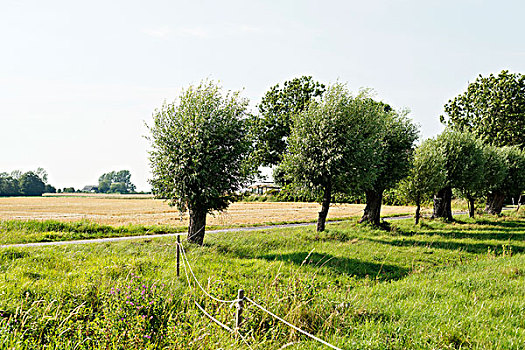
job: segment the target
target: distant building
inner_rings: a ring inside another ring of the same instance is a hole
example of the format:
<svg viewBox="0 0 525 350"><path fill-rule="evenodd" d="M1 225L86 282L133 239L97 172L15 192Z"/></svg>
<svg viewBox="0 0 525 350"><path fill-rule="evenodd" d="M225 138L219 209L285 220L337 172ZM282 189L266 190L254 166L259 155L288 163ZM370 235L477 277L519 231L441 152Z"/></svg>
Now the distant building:
<svg viewBox="0 0 525 350"><path fill-rule="evenodd" d="M96 186L90 185L85 186L81 191L84 192L96 193L98 191L98 187Z"/></svg>
<svg viewBox="0 0 525 350"><path fill-rule="evenodd" d="M252 185L248 187L248 192L250 192L254 194L263 195L270 191L274 190L279 191L281 187L277 185L272 182L260 182L258 183L252 184Z"/></svg>

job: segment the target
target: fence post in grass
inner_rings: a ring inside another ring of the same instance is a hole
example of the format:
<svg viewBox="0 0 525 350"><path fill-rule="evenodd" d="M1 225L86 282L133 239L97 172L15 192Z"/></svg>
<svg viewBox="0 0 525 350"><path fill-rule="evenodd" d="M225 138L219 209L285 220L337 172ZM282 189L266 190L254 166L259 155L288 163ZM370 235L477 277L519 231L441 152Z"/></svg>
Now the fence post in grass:
<svg viewBox="0 0 525 350"><path fill-rule="evenodd" d="M243 289L239 289L237 299L238 299L236 307L235 327L235 329L239 329L242 322L242 313L244 305L244 291Z"/></svg>
<svg viewBox="0 0 525 350"><path fill-rule="evenodd" d="M177 272L177 277L179 277L180 273L180 235L177 235Z"/></svg>

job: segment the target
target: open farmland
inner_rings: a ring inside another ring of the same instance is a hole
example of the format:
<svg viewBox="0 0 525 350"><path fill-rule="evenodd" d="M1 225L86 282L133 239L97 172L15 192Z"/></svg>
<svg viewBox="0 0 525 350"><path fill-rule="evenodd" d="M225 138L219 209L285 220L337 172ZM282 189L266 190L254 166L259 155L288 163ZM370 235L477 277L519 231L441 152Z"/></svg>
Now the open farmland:
<svg viewBox="0 0 525 350"><path fill-rule="evenodd" d="M181 216L177 209L160 200L155 200L149 195L77 195L48 196L40 197L18 197L0 198L0 220L56 220L69 222L74 221L86 220L100 224L117 226L130 224L143 225L155 225L188 226L188 215ZM281 222L311 221L316 219L321 206L316 203L270 202L240 202L231 204L227 211L208 216L207 224L215 226L246 225ZM333 204L330 209L328 218L356 217L362 215L365 204ZM412 207L392 206L384 206L382 212L383 216L406 214L415 212Z"/></svg>

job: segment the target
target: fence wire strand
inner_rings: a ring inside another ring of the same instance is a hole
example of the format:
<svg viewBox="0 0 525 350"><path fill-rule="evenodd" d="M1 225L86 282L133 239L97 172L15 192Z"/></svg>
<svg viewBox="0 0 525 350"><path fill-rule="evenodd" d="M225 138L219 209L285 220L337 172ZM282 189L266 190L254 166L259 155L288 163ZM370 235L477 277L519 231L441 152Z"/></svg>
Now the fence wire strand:
<svg viewBox="0 0 525 350"><path fill-rule="evenodd" d="M256 307L278 320L297 331L317 341L330 348L337 350L343 350L301 329L280 317L268 310L251 299L245 296L244 299L252 304ZM184 269L188 283L191 289L191 285L186 267L186 263L188 265L188 269L193 277L196 283L203 292L210 298L218 302L225 303L235 303L240 301L239 299L229 300L225 300L219 299L213 296L206 291L199 282L194 273L192 269L183 246L181 243L177 243L181 250L183 258ZM201 311L213 321L225 329L233 333L234 331L230 328L214 318L208 313L196 302L195 303ZM252 348L243 336L237 331L236 333L240 336L244 343L251 349Z"/></svg>
<svg viewBox="0 0 525 350"><path fill-rule="evenodd" d="M248 297L245 297L245 299L261 310L265 312L280 321L292 328L305 335L331 348L337 350L343 350L309 333L299 328L278 316L263 307Z"/></svg>
<svg viewBox="0 0 525 350"><path fill-rule="evenodd" d="M199 304L194 299L194 302L199 309L211 320L228 331L233 334L233 333L237 334L246 345L249 349L253 350L253 349L246 339L238 330L234 331L229 327L215 318L210 314ZM183 257L183 265L185 273L186 278L190 289L193 289L190 281L188 273L188 269L192 271L189 262L184 252ZM183 245L177 242L177 246L183 251ZM199 285L202 290L209 296L216 300L220 300L213 297L204 291L204 289ZM198 281L195 277L195 274L193 276L198 285ZM189 267L186 270L186 263ZM239 301L241 300L237 299L233 302Z"/></svg>
<svg viewBox="0 0 525 350"><path fill-rule="evenodd" d="M238 299L230 300L225 300L219 299L213 296L204 289L196 277L191 267L187 258L186 253L184 248L181 243L180 246L182 254L182 255L185 260L188 264L188 267L191 274L196 283L203 292L210 298L218 302L225 303L233 303L238 302Z"/></svg>

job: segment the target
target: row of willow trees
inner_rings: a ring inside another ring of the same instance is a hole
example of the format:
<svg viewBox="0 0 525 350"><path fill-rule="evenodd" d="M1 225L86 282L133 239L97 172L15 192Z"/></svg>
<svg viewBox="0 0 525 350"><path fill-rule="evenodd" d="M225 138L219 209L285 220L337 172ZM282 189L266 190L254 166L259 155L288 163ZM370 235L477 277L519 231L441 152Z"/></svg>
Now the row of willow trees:
<svg viewBox="0 0 525 350"><path fill-rule="evenodd" d="M408 176L400 182L399 188L408 199L416 202L416 225L419 221L420 215L420 206L422 201L433 200L434 204L433 217L438 217L453 220L451 206L452 192L454 188L468 203L470 217L474 217L476 200L486 198L485 212L492 214L500 214L505 200L509 196L516 197L519 204L521 194L525 188L525 152L517 146L507 146L499 147L485 143L471 132L464 132L447 129L435 138L428 139L415 149L411 166Z"/></svg>
<svg viewBox="0 0 525 350"><path fill-rule="evenodd" d="M506 82L495 90L499 105L476 106L487 88L481 81L480 93L469 90L444 106L448 119L442 121L450 125L442 134L415 147L418 137L418 127L407 117L408 111L394 109L389 105L376 100L369 89L353 95L344 84L337 83L327 86L307 77L297 78L271 88L258 105L258 114L248 113L248 101L237 92L224 92L215 82L205 81L184 90L175 102L165 104L153 113L153 123L148 126L151 145L150 158L153 177L151 181L153 192L157 197L166 199L180 210L189 212L188 240L199 244L203 242L207 213L225 209L238 191L256 176L261 165L275 168L274 175L289 187L317 194L322 201L316 230L323 231L331 200L338 194L366 194L366 206L361 221L379 225L383 192L395 186L403 188L407 196L418 204L417 220L419 216L419 203L434 197L434 216L452 219L451 205L452 189L456 189L468 199L473 213L475 199L487 195L489 211L496 213L501 210L502 200L507 194L521 193L524 187L525 157L523 151L525 109L515 108L525 97L523 76L503 72L498 76L489 76L488 84ZM500 112L506 103L511 106L512 114ZM481 122L475 122L478 115L482 113ZM512 123L501 122L502 118L510 119ZM476 83L487 78L479 77Z"/></svg>

